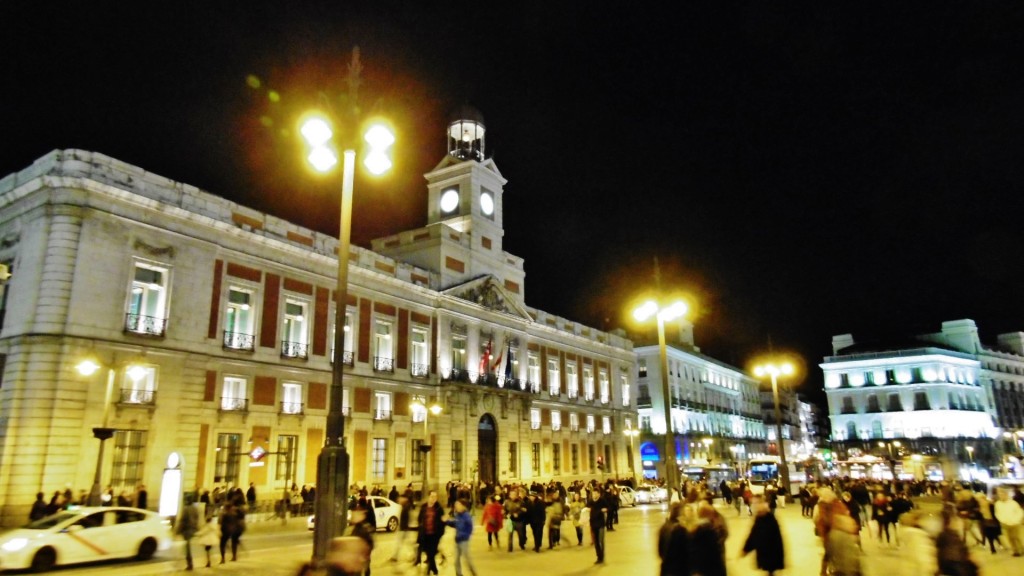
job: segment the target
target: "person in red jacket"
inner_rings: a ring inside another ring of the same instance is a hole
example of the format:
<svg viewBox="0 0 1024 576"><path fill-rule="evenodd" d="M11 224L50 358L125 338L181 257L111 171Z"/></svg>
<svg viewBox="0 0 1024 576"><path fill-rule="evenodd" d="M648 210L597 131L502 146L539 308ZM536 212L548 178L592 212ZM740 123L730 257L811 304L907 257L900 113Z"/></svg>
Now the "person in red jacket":
<svg viewBox="0 0 1024 576"><path fill-rule="evenodd" d="M482 520L488 537L488 546L491 547L492 543L492 535L494 543L500 547L500 535L503 524L503 506L501 505L499 496L491 496L490 500L484 507Z"/></svg>

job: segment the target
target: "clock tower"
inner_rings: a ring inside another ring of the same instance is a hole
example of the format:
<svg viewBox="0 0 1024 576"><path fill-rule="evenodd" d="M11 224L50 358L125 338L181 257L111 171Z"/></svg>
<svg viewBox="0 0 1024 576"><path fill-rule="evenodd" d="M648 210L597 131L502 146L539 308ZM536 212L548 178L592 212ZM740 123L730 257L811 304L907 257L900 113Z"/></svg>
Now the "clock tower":
<svg viewBox="0 0 1024 576"><path fill-rule="evenodd" d="M493 276L512 297L522 302L525 276L522 259L503 251L503 195L506 182L493 160L486 157L485 140L486 131L482 115L472 107L464 106L454 113L447 124L446 135L448 152L439 164L425 175L428 188L428 224L424 230L407 232L394 237L373 240L374 251L418 266L437 271L441 274L443 289L486 275Z"/></svg>

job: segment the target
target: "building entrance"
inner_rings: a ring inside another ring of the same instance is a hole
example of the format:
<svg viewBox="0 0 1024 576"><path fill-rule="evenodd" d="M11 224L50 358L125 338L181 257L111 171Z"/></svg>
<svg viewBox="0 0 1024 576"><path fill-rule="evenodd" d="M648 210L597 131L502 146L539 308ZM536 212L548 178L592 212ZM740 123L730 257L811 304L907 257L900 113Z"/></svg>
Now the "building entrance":
<svg viewBox="0 0 1024 576"><path fill-rule="evenodd" d="M479 480L486 483L495 484L497 479L497 439L496 422L491 414L484 414L480 420L478 428L478 446Z"/></svg>

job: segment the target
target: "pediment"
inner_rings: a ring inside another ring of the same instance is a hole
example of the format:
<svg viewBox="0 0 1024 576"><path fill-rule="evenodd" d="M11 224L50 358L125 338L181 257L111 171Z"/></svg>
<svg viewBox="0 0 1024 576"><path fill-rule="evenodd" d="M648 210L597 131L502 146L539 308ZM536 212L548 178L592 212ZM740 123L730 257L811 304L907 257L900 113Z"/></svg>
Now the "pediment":
<svg viewBox="0 0 1024 576"><path fill-rule="evenodd" d="M520 317L529 320L533 320L524 306L500 284L497 278L489 274L465 282L442 291L443 294L474 303L488 309Z"/></svg>
<svg viewBox="0 0 1024 576"><path fill-rule="evenodd" d="M472 160L464 160L456 158L450 155L446 155L430 172L437 172L452 166L469 162L476 162ZM507 182L503 176L492 158L488 158L483 161L479 162L480 166L498 177L503 182Z"/></svg>

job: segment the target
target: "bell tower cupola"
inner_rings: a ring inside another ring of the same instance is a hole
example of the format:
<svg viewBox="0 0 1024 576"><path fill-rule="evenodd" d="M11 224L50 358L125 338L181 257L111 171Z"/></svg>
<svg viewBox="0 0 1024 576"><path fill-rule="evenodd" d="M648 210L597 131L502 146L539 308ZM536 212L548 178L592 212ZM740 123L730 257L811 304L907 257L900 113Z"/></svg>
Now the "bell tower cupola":
<svg viewBox="0 0 1024 576"><path fill-rule="evenodd" d="M485 129L482 114L477 110L469 106L463 106L451 115L448 127L448 154L460 160L468 160L483 161L485 156Z"/></svg>

